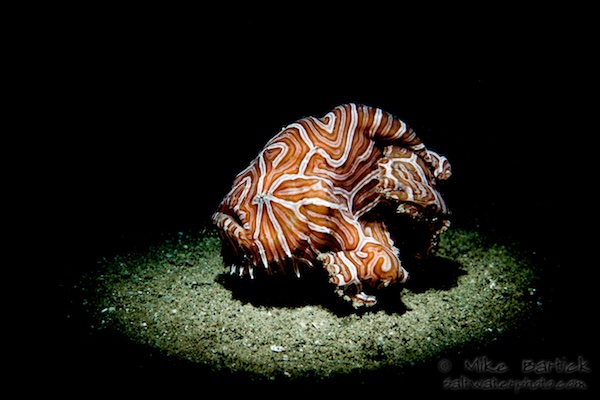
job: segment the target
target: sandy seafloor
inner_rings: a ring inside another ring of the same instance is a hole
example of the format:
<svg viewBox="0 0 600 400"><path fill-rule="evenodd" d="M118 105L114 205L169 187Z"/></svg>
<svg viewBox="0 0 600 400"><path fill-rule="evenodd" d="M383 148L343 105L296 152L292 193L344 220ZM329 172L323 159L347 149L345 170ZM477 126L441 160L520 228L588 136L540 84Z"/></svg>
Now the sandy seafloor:
<svg viewBox="0 0 600 400"><path fill-rule="evenodd" d="M86 274L78 284L81 302L88 315L90 335L120 337L168 364L199 367L205 380L235 376L237 382L368 382L392 376L398 384L414 370L423 369L437 373L439 383L443 377L438 371L448 354L459 354L464 349L484 349L497 341L516 337L529 326L544 302L538 290L535 268L525 257L505 246L491 242L473 230L451 229L442 236L439 248L434 257L410 270L411 278L407 284L382 293L377 306L357 312L335 294L324 276L318 275L304 279L268 279L250 281L229 275L220 255L220 239L214 230L207 230L198 235L180 232L169 236L145 249L99 260L97 269Z"/></svg>

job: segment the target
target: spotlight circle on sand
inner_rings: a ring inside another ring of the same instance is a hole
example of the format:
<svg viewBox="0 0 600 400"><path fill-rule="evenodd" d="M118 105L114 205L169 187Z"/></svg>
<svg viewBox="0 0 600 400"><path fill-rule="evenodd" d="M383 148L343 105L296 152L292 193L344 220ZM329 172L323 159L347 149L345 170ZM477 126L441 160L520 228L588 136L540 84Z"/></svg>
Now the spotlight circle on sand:
<svg viewBox="0 0 600 400"><path fill-rule="evenodd" d="M437 254L428 267L436 272L409 281L396 300L404 307L391 311L383 308L384 302L362 315L352 313L341 315L321 302L301 302L288 306L267 303L257 292L254 297L243 297L223 284L223 264L220 254L221 241L215 231L208 231L203 235L174 235L140 253L124 254L100 261L97 272L85 277L77 286L77 291L84 293L84 302L94 322L92 334L111 331L142 345L157 358L159 353L186 364L196 364L218 376L228 376L232 371L253 380L333 379L374 373L379 376L384 370L393 375L416 364L432 362L435 367L439 357L454 349L480 348L524 327L529 328L534 317L543 304L534 267L528 259L504 246L488 242L477 232L454 228L442 236Z"/></svg>

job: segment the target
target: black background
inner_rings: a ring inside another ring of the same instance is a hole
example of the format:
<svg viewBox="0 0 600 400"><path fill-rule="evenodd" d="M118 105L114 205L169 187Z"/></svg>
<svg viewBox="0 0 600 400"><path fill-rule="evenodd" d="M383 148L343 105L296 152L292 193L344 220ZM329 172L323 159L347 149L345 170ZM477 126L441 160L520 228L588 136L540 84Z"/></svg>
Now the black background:
<svg viewBox="0 0 600 400"><path fill-rule="evenodd" d="M531 353L545 359L581 355L591 360L591 322L595 314L592 301L594 260L593 251L595 208L592 187L593 142L584 120L590 109L582 99L587 94L586 63L572 38L562 37L548 24L530 32L526 29L532 15L512 24L498 23L489 28L487 16L481 16L468 28L450 25L427 39L422 36L427 30L373 23L330 26L317 18L275 21L240 16L212 21L214 15L207 11L194 21L129 14L123 21L116 14L107 19L83 18L54 26L50 36L39 35L37 61L46 66L36 77L36 102L47 110L36 117L46 129L35 150L44 165L33 185L43 200L36 207L42 216L38 233L49 240L48 258L57 264L48 278L48 286L60 293L53 315L54 350L61 349L49 363L64 375L121 367L134 370L149 361L123 343L111 352L110 346L88 341L84 327L72 319L77 313L68 288L80 274L95 267L95 260L159 239L161 234L181 231L196 232L205 226L237 173L253 159L266 141L284 126L304 116L321 116L340 103L355 102L383 108L407 122L430 148L448 157L455 173L444 189L457 226L476 227L500 242L515 243L544 267L543 288L547 311L533 337L503 347L497 351L518 358Z"/></svg>

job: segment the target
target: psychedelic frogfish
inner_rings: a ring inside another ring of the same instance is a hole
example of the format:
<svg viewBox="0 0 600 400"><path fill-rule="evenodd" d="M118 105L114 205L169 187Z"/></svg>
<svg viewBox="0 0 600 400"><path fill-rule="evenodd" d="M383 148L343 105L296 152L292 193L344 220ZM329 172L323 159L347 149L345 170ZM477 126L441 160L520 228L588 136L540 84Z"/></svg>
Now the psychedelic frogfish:
<svg viewBox="0 0 600 400"><path fill-rule="evenodd" d="M450 164L445 157L427 149L412 129L386 111L363 105L345 104L337 107L321 118L306 117L285 127L270 140L246 169L240 172L212 218L222 237L223 258L233 272L253 278L266 274L295 274L299 277L307 270L324 269L335 290L356 307L375 304L377 290L395 283L404 283L408 277L395 241L412 235L414 247L407 251L414 259L429 255L437 244L439 236L449 227L449 210L437 187L437 183L451 177ZM405 220L411 221L411 230L405 230Z"/></svg>

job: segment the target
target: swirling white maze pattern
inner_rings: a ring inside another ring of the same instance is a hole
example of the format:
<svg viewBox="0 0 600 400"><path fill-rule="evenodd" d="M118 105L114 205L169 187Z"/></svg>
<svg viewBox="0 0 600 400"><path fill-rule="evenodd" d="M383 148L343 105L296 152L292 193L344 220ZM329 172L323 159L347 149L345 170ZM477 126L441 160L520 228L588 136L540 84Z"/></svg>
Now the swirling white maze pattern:
<svg viewBox="0 0 600 400"><path fill-rule="evenodd" d="M236 177L232 187L212 219L223 234L224 252L232 266L232 272L247 273L254 278L256 271L277 272L295 272L299 277L302 269L323 265L329 272L331 282L343 289L353 284L359 289L348 297L356 304L373 304L375 297L363 293L363 286L376 287L406 280L408 275L401 265L397 249L383 219L373 218L370 212L381 203L406 206L401 210L417 218L426 215L446 215L448 210L434 184L450 176L450 166L447 159L428 149L406 124L383 110L362 105L346 104L336 108L321 118L307 117L289 125L271 139L251 164ZM432 239L447 227L446 218L441 218L440 228L432 230Z"/></svg>

